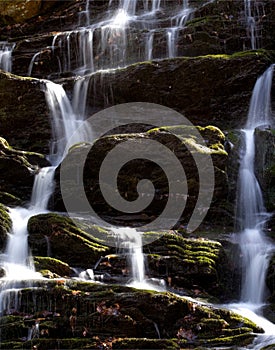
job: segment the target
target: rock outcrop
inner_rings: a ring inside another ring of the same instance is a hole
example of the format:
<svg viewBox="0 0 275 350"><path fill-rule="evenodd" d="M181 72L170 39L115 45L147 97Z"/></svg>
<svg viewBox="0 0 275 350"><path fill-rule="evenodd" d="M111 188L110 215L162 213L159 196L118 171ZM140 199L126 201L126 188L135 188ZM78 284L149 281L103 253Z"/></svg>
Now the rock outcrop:
<svg viewBox="0 0 275 350"><path fill-rule="evenodd" d="M38 172L39 165L48 164L43 155L32 152L28 152L14 149L10 147L7 141L0 137L0 167L1 171L0 190L2 203L7 204L18 204L23 201L28 201L31 195L35 174Z"/></svg>
<svg viewBox="0 0 275 350"><path fill-rule="evenodd" d="M58 338L59 345L63 348L80 348L86 344L94 348L106 340L116 348L136 348L138 343L139 348L155 348L180 348L191 345L211 347L221 345L225 346L234 344L245 345L253 339L251 332L262 332L262 330L250 321L227 310L202 305L194 301L168 293L160 293L149 291L139 291L132 288L111 285L105 286L80 282L73 282L67 283L63 280L55 280L43 287L43 282L38 290L24 289L21 293L21 315L10 315L2 318L2 345L11 349L23 342L18 342L18 338L27 337L28 331L38 321L40 339L32 339L32 345L37 344L44 348L54 348ZM28 347L31 341L23 343L24 347ZM37 308L36 299L43 308ZM55 300L54 307L48 300ZM154 340L160 337L165 340Z"/></svg>

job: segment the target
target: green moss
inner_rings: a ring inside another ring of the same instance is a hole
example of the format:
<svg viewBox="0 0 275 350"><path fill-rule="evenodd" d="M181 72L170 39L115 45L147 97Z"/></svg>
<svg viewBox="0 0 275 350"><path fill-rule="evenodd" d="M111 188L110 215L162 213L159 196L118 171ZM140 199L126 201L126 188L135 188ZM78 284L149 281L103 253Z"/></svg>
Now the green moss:
<svg viewBox="0 0 275 350"><path fill-rule="evenodd" d="M129 338L125 339L116 339L113 343L112 349L172 349L178 349L180 348L178 344L176 339L157 339L137 338Z"/></svg>
<svg viewBox="0 0 275 350"><path fill-rule="evenodd" d="M252 342L255 337L256 336L250 333L244 333L246 334L241 334L228 337L219 337L208 340L210 339L208 339L204 341L204 344L212 347L213 346L232 346L236 345L240 346L244 346L252 343Z"/></svg>
<svg viewBox="0 0 275 350"><path fill-rule="evenodd" d="M60 276L70 276L73 272L69 266L69 265L57 259L48 257L39 257L35 256L34 258L34 262L36 270L43 274L42 271L44 271L44 273L48 273L45 271L51 271L51 272Z"/></svg>
<svg viewBox="0 0 275 350"><path fill-rule="evenodd" d="M4 205L0 203L0 235L2 239L2 242L5 238L6 234L10 231L12 226L12 222L8 212L8 210Z"/></svg>

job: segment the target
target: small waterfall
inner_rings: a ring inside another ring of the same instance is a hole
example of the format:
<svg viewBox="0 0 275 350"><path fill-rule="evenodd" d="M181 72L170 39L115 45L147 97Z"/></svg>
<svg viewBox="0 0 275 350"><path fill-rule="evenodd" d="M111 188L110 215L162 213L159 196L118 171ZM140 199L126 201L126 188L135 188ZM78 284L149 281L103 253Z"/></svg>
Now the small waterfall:
<svg viewBox="0 0 275 350"><path fill-rule="evenodd" d="M33 56L29 65L27 75L30 76L31 76L33 68L34 65L37 57L41 55L41 51L39 52L38 52Z"/></svg>
<svg viewBox="0 0 275 350"><path fill-rule="evenodd" d="M51 166L52 167L46 167L41 169L35 178L32 194L30 204L30 208L36 209L39 210L39 209L46 210L48 203L50 197L54 189L54 182L53 178L54 178L55 167Z"/></svg>
<svg viewBox="0 0 275 350"><path fill-rule="evenodd" d="M254 167L255 157L255 147L254 136L255 128L261 125L269 125L271 113L270 99L273 71L273 65L266 70L266 71L257 81L254 88L252 96L246 125L243 131L243 138L242 157L239 172L238 185L237 212L237 224L240 232L240 244L243 260L243 274L242 293L241 297L242 301L259 306L263 303L265 286L265 278L271 251L273 247L268 241L264 234L265 224L269 216L266 211L260 186L257 180Z"/></svg>
<svg viewBox="0 0 275 350"><path fill-rule="evenodd" d="M250 48L254 50L260 48L261 30L261 20L264 15L265 15L264 6L265 6L263 2L255 0L244 0L244 13L246 29L247 33L247 37L250 38Z"/></svg>
<svg viewBox="0 0 275 350"><path fill-rule="evenodd" d="M145 267L143 251L142 246L142 237L140 232L133 228L126 227L124 228L112 228L112 230L115 234L117 239L119 248L121 249L129 256L132 282L131 285L136 286L140 285L145 284Z"/></svg>
<svg viewBox="0 0 275 350"><path fill-rule="evenodd" d="M42 278L40 274L36 273L32 263L28 246L28 233L27 226L29 218L38 214L47 212L47 207L49 199L54 189L54 181L53 181L55 170L62 160L67 149L73 144L78 142L87 140L89 136L90 130L85 130L85 136L83 133L79 134L75 132L82 120L80 115L76 116L65 92L61 85L55 84L44 80L45 95L51 113L53 128L53 144L49 158L52 162L53 166L42 168L36 176L34 183L30 202L28 208L9 208L12 224L12 231L9 236L6 249L2 257L1 262L6 272L6 277L2 279L0 297L0 313L7 312L7 307L11 304L11 300L16 300L14 304L16 308L20 305L20 301L16 299L20 293L22 286L19 281L25 280L30 281L28 287L32 286L31 281L35 279ZM72 134L75 134L72 139Z"/></svg>
<svg viewBox="0 0 275 350"><path fill-rule="evenodd" d="M53 165L59 165L70 146L79 142L90 141L92 133L88 127L80 133L77 133L78 127L82 124L84 116L80 113L82 109L78 110L79 114L77 114L73 111L73 107L62 86L49 81L45 81L45 94L51 116L52 128L52 135L51 151L49 157L48 157ZM81 104L84 103L79 99L83 97L83 88L78 90L73 101L75 109Z"/></svg>
<svg viewBox="0 0 275 350"><path fill-rule="evenodd" d="M5 70L3 71L11 72L12 70L12 52L14 48L15 44L10 43L6 42L0 41L0 69Z"/></svg>
<svg viewBox="0 0 275 350"><path fill-rule="evenodd" d="M184 27L188 19L190 19L194 9L190 7L188 0L179 0L172 14L168 2L161 0L146 0L142 1L132 0L122 0L118 2L109 1L109 9L104 19L96 23L91 24L88 20L89 14L89 1L87 1L86 9L81 15L85 13L87 25L74 30L56 34L53 39L51 47L52 51L56 51L56 55L60 55L59 59L61 66L61 72L72 71L79 75L83 75L97 71L120 67L124 67L132 63L152 59L153 41L155 36L160 38L166 36L167 51L165 55L165 48L161 49L162 53L161 56L168 57L175 57L177 54L177 41L179 30ZM169 20L166 15L169 14L171 24L169 27Z"/></svg>

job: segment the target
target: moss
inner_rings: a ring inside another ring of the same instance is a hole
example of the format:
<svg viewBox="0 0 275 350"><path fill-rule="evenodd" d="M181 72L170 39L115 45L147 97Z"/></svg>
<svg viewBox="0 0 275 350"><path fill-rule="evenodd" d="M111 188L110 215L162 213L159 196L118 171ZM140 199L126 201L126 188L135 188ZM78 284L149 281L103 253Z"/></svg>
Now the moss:
<svg viewBox="0 0 275 350"><path fill-rule="evenodd" d="M235 336L227 337L222 337L205 340L203 343L204 344L212 347L213 346L237 346L244 346L250 344L251 344L255 337L256 336L250 333L244 333L246 334L233 335Z"/></svg>
<svg viewBox="0 0 275 350"><path fill-rule="evenodd" d="M69 276L74 273L73 272L69 266L69 265L57 259L52 258L48 257L39 257L35 256L34 259L35 269L41 273L42 270L46 270L51 271L51 272L60 276Z"/></svg>
<svg viewBox="0 0 275 350"><path fill-rule="evenodd" d="M129 338L125 339L116 339L113 343L112 348L115 349L172 349L178 349L180 348L178 344L176 339L156 339L136 338Z"/></svg>
<svg viewBox="0 0 275 350"><path fill-rule="evenodd" d="M31 217L28 223L29 237L29 243L34 255L39 256L43 256L47 254L47 244L45 238L47 235L51 248L51 253L52 257L62 261L70 265L81 267L90 267L96 264L96 263L101 256L110 253L110 248L102 244L93 232L98 233L97 228L91 227L90 233L83 230L70 218L52 213L50 214L42 214ZM68 250L68 247L74 248Z"/></svg>

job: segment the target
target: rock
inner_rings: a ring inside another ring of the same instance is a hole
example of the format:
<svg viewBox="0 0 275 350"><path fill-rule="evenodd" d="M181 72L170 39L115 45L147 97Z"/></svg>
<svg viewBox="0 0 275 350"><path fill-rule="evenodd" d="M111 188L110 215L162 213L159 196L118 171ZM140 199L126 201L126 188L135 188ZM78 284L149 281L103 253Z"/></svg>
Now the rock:
<svg viewBox="0 0 275 350"><path fill-rule="evenodd" d="M46 272L44 272L48 270L47 275L53 274L55 276L51 278L62 277L68 277L73 275L74 274L73 270L69 267L69 265L59 260L49 257L41 257L35 256L34 259L34 263L36 271L40 272L45 278L46 276Z"/></svg>
<svg viewBox="0 0 275 350"><path fill-rule="evenodd" d="M109 252L110 248L106 246L84 231L77 227L75 223L70 218L53 213L51 214L42 214L31 217L28 222L29 240L29 244L34 256L47 256L48 243L49 245L50 243L51 257L59 260L74 267L90 268L94 266L101 256ZM47 269L51 270L49 264L53 262L52 260L48 260L47 265ZM57 271L57 265L56 264L53 271L59 274ZM47 243L46 237L48 237L48 241Z"/></svg>
<svg viewBox="0 0 275 350"><path fill-rule="evenodd" d="M17 202L18 198L22 201L26 201L30 199L35 175L38 170L38 163L47 163L43 156L35 153L16 150L9 146L6 140L0 137L0 167L2 175L0 181L0 190L4 198L4 202L8 204Z"/></svg>
<svg viewBox="0 0 275 350"><path fill-rule="evenodd" d="M71 337L75 338L74 342L82 342L83 334L85 328L88 335L86 339L91 339L91 335L95 335L101 339L109 339L109 342L117 341L116 348L121 344L122 348L132 348L134 344L140 344L139 348L150 348L150 344L154 344L153 339L158 338L158 331L162 339L173 339L169 342L161 345L177 343L182 348L188 341L184 336L176 338L180 329L188 330L194 336L193 341L197 347L206 345L209 347L221 345L226 346L247 344L253 340L253 332L264 332L251 321L228 310L207 306L176 295L168 292L161 293L152 291L144 291L122 286L104 285L80 282L71 282L65 285L65 280L44 281L44 288L33 289L29 288L21 290L21 308L24 312L19 320L27 333L27 327L34 323L35 319L39 319L40 330L47 328L49 332L49 339L38 339L41 345L42 341L49 342L47 349L54 339L58 339L61 348L65 348L69 337L71 339L70 348L74 348ZM10 327L14 316L10 316L10 319L3 319L2 328L4 328L2 341L3 347L7 341L17 340ZM116 306L118 311L117 315L108 315L98 311L97 307L103 302L110 311L112 306ZM69 318L74 307L76 311L76 326L73 335L69 325ZM27 318L23 315L33 315ZM37 300L42 307L38 307ZM129 347L125 346L129 340ZM147 343L143 338L148 338Z"/></svg>
<svg viewBox="0 0 275 350"><path fill-rule="evenodd" d="M6 272L5 268L1 267L0 268L0 278L2 278L6 276Z"/></svg>
<svg viewBox="0 0 275 350"><path fill-rule="evenodd" d="M5 1L0 3L0 11L1 15L0 18L0 22L2 25L22 23L27 21L32 18L43 14L50 9L55 6L60 1L51 1L49 2L41 0L34 0L27 1L21 0L11 1Z"/></svg>
<svg viewBox="0 0 275 350"><path fill-rule="evenodd" d="M12 226L12 222L10 218L8 210L4 205L0 203L0 250L2 250L5 246L7 238Z"/></svg>
<svg viewBox="0 0 275 350"><path fill-rule="evenodd" d="M98 72L85 79L89 79L88 108L105 108L111 105L136 101L155 103L169 107L181 113L194 124L203 126L214 125L224 130L238 128L245 123L252 90L257 79L272 62L272 59L268 52L259 50L231 55L212 55L190 58L185 57L133 64L125 68L107 72ZM64 88L72 90L72 82L68 79L64 79ZM216 78L219 71L219 79Z"/></svg>
<svg viewBox="0 0 275 350"><path fill-rule="evenodd" d="M56 33L67 30L73 31L76 25L81 28L86 25L85 2L81 0L76 2L68 1L55 1L56 9L45 16L41 10L40 16L32 19L20 26L16 25L3 27L0 33L3 37L16 43L13 55L13 68L15 73L21 75L27 75L29 65L33 56L38 53L33 70L33 76L44 78L51 76L60 76L60 63L68 59L62 54L67 50L63 46L63 53L57 45L54 51L50 48L53 42L53 37ZM194 9L191 19L187 21L186 26L178 31L177 35L178 39L176 56L199 56L213 54L228 54L251 49L251 43L250 34L247 30L244 11L244 5L242 1L223 0L218 2L210 3L194 1L189 3ZM275 6L273 2L263 0L255 12L255 19L259 29L256 33L258 46L265 49L274 50L273 34L275 30L274 21ZM141 57L137 57L137 51L133 48L144 43L144 29L132 28L126 32L127 39L130 43L127 54L130 62L145 60L144 52L138 53ZM154 43L151 57L162 58L167 50L167 34L163 28L154 32ZM108 9L108 1L94 1L89 4L90 8L90 19L91 23L101 20ZM107 54L102 55L102 50L107 49L100 46L100 39L99 35L94 35L94 63L99 69L106 68ZM72 75L72 71L77 68L75 54L80 49L75 45L78 41L76 35L75 40L71 40L71 68L63 67L65 75ZM170 26L165 15L172 9L168 1L165 5L165 10L158 13L158 18L162 20L164 28ZM42 5L48 3L44 1ZM64 41L68 40L64 36ZM103 56L103 61L99 58Z"/></svg>
<svg viewBox="0 0 275 350"><path fill-rule="evenodd" d="M29 78L24 78L0 71L0 135L5 138L11 144L18 149L47 154L49 153L49 140L51 136L51 130L45 98L40 80Z"/></svg>
<svg viewBox="0 0 275 350"><path fill-rule="evenodd" d="M265 201L266 208L270 212L274 211L275 207L275 163L274 159L275 149L275 139L274 130L270 129L269 126L264 127L255 129L255 170L257 178L262 189Z"/></svg>
<svg viewBox="0 0 275 350"><path fill-rule="evenodd" d="M202 296L204 292L219 298L222 297L224 301L232 298L234 292L232 289L233 284L232 275L232 265L222 246L219 242L208 240L204 238L192 239L194 238L184 238L179 234L173 234L169 233L164 235L159 239L144 247L145 254L147 252L148 268L148 275L158 278L164 278L170 287L181 288L192 292L194 297L196 297L196 290Z"/></svg>
<svg viewBox="0 0 275 350"><path fill-rule="evenodd" d="M225 201L227 194L227 185L226 168L227 154L223 148L224 136L219 129L211 126L195 128L206 141L206 146L201 147L200 140L193 135L193 127L179 126L174 128L165 127L153 129L142 133L135 133L111 135L103 137L96 141L85 160L84 178L83 186L89 202L96 212L116 222L120 220L127 225L127 218L133 220L133 214L123 213L113 208L104 199L101 193L100 186L109 186L108 182L99 184L98 174L103 160L112 149L130 139L138 145L141 139L153 140L163 144L173 152L182 164L186 175L188 186L188 198L181 221L181 225L186 225L196 204L200 185L198 175L197 165L194 160L194 155L204 158L206 154L212 156L215 170L215 184L213 201L208 216L213 224L221 203ZM157 217L164 209L169 195L174 196L180 204L185 193L175 193L169 194L169 188L166 175L162 169L153 162L138 159L134 159L121 169L118 175L118 187L121 194L128 201L134 200L137 195L137 183L142 179L149 179L154 182L155 190L155 195L152 202L148 207L137 213L142 221L150 221L152 217ZM52 210L64 211L63 200L72 204L71 211L81 212L84 201L78 189L76 197L73 190L78 188L79 184L73 176L78 174L73 169L77 168L83 154L86 154L88 145L79 144L71 148L70 153L62 165L62 171L71 177L66 188L66 179L63 183L62 196L60 191L59 176L59 171L56 172L57 185L52 201ZM205 204L202 200L199 212L205 214ZM208 165L203 162L203 172L207 177ZM205 196L211 196L212 187L205 190ZM224 220L228 225L232 219L224 214ZM149 195L144 189L144 197ZM222 219L219 217L219 225Z"/></svg>

